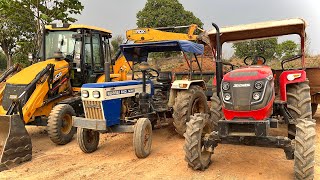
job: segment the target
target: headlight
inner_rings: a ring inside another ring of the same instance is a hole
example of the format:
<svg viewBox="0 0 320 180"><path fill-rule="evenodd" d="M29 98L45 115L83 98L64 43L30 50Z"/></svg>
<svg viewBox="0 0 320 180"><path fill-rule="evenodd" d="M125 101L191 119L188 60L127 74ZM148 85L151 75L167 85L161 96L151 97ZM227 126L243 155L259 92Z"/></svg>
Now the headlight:
<svg viewBox="0 0 320 180"><path fill-rule="evenodd" d="M253 95L253 99L255 100L259 100L261 96L261 93L259 92L254 92Z"/></svg>
<svg viewBox="0 0 320 180"><path fill-rule="evenodd" d="M93 93L92 94L94 98L100 98L100 92L98 91L93 91Z"/></svg>
<svg viewBox="0 0 320 180"><path fill-rule="evenodd" d="M222 85L222 89L225 91L229 90L230 86L230 85L228 82L224 82Z"/></svg>
<svg viewBox="0 0 320 180"><path fill-rule="evenodd" d="M87 90L83 90L82 92L81 90L81 96L85 98L88 98L89 96L89 92Z"/></svg>
<svg viewBox="0 0 320 180"><path fill-rule="evenodd" d="M254 85L256 89L260 90L261 89L263 88L263 82L261 81L256 81Z"/></svg>
<svg viewBox="0 0 320 180"><path fill-rule="evenodd" d="M231 99L231 94L228 93L224 93L224 98L227 102L228 101Z"/></svg>

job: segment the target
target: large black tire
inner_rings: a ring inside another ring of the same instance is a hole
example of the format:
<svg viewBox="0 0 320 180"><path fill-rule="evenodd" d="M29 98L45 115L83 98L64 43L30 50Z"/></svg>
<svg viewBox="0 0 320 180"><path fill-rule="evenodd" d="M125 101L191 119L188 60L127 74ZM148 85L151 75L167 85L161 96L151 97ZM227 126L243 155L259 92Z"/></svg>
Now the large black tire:
<svg viewBox="0 0 320 180"><path fill-rule="evenodd" d="M213 127L212 128L213 130L218 131L218 122L219 120L224 118L224 116L222 110L222 105L220 100L216 93L217 92L214 92L211 98L211 105L210 109L211 117L210 116L211 122Z"/></svg>
<svg viewBox="0 0 320 180"><path fill-rule="evenodd" d="M187 127L186 131L184 135L185 139L184 152L185 150L185 160L187 161L189 166L191 167L195 170L205 170L209 165L211 161L211 157L212 153L207 151L203 147L203 142L202 140L206 133L211 133L210 128L211 125L207 122L209 118L207 114L201 114L197 113L190 117L190 121L188 122L187 123Z"/></svg>
<svg viewBox="0 0 320 180"><path fill-rule="evenodd" d="M152 126L150 120L147 118L139 118L135 125L134 125L133 144L136 156L139 158L143 158L147 157L150 153L151 152L152 136Z"/></svg>
<svg viewBox="0 0 320 180"><path fill-rule="evenodd" d="M312 113L312 117L316 114L318 106L318 104L316 103L311 103Z"/></svg>
<svg viewBox="0 0 320 180"><path fill-rule="evenodd" d="M176 132L182 136L185 132L187 127L186 124L190 119L190 116L196 113L208 113L207 97L206 97L204 92L202 88L201 87L196 85L192 85L188 90L182 90L177 93L177 97L175 99L175 103L173 107L174 112L173 115L174 120L173 122Z"/></svg>
<svg viewBox="0 0 320 180"><path fill-rule="evenodd" d="M71 105L65 104L59 104L54 107L49 115L47 129L48 127L48 134L52 142L53 142L59 145L63 145L69 143L72 139L74 135L76 132L76 127L72 127L72 116L75 116L75 112Z"/></svg>
<svg viewBox="0 0 320 180"><path fill-rule="evenodd" d="M288 110L293 117L294 119L301 118L307 118L311 119L312 117L311 99L310 92L310 88L308 84L308 82L303 82L301 83L293 84L289 84L287 88L287 104ZM296 125L294 124L289 124L288 127L288 136L291 140L295 138L296 129Z"/></svg>
<svg viewBox="0 0 320 180"><path fill-rule="evenodd" d="M310 179L310 180L314 178L315 152L316 135L315 122L314 122L310 119L306 118L302 119L298 118L297 121L296 129L295 144L294 159L294 163L295 179L301 180Z"/></svg>
<svg viewBox="0 0 320 180"><path fill-rule="evenodd" d="M91 153L97 150L97 149L99 142L100 133L98 131L82 128L78 128L77 131L77 141L80 148L84 153Z"/></svg>

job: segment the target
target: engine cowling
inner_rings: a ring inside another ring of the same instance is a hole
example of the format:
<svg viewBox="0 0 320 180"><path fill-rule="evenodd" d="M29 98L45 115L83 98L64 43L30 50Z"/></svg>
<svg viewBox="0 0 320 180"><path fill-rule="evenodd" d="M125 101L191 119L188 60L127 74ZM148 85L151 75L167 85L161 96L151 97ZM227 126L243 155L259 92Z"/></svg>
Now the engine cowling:
<svg viewBox="0 0 320 180"><path fill-rule="evenodd" d="M243 119L262 120L270 117L272 113L273 103L275 97L274 86L274 80L272 71L270 67L266 66L252 66L234 70L226 74L223 79L221 86L221 94L223 105L223 110L226 120Z"/></svg>

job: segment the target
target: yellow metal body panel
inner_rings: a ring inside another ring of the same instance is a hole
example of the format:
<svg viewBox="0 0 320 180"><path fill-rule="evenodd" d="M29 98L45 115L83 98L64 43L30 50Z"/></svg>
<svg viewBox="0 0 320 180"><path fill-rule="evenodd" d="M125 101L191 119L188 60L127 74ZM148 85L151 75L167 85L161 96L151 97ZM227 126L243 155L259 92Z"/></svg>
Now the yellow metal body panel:
<svg viewBox="0 0 320 180"><path fill-rule="evenodd" d="M44 76L42 80L41 79L42 83L38 83L34 91L22 109L25 123L27 123L31 120L33 116L48 116L53 106L52 102L44 106L42 105L47 98L47 94L49 91L48 76ZM9 84L28 84L35 78L38 73L42 70L49 64L55 64L54 71L54 82L58 80L68 74L69 70L69 65L65 60L58 61L54 59L50 59L45 61L34 64L22 70L18 73L14 75L6 81ZM59 89L59 92L63 92L69 88L67 84L69 82L65 82ZM0 114L4 115L6 112L2 106L0 106ZM3 89L0 92L2 98ZM57 100L55 101L60 101L66 97Z"/></svg>
<svg viewBox="0 0 320 180"><path fill-rule="evenodd" d="M107 33L112 34L112 31L106 29L93 26L86 25L80 24L72 24L67 28L61 28L59 27L53 28L52 25L45 25L45 29L52 30L65 30L80 29L88 29L95 30Z"/></svg>
<svg viewBox="0 0 320 180"><path fill-rule="evenodd" d="M60 61L58 61L54 59L50 59L45 61L39 62L28 67L22 70L18 73L14 75L6 81L7 83L12 84L28 84L35 78L38 73L42 70L49 64L54 64L55 66L55 74L53 75L59 74L57 73L62 72L62 74L66 74L68 71L69 64L65 61L64 60Z"/></svg>

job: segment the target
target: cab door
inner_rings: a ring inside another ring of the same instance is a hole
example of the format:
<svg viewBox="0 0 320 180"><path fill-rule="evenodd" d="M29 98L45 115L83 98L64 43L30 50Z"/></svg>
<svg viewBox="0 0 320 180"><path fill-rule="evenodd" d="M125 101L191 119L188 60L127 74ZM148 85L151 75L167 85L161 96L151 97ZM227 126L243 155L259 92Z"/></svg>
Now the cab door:
<svg viewBox="0 0 320 180"><path fill-rule="evenodd" d="M101 34L97 32L91 31L89 35L85 36L84 45L84 56L83 54L84 60L83 58L84 75L85 75L83 84L84 83L92 83L96 82L97 77L103 74L104 72L104 58L102 45L102 41Z"/></svg>

